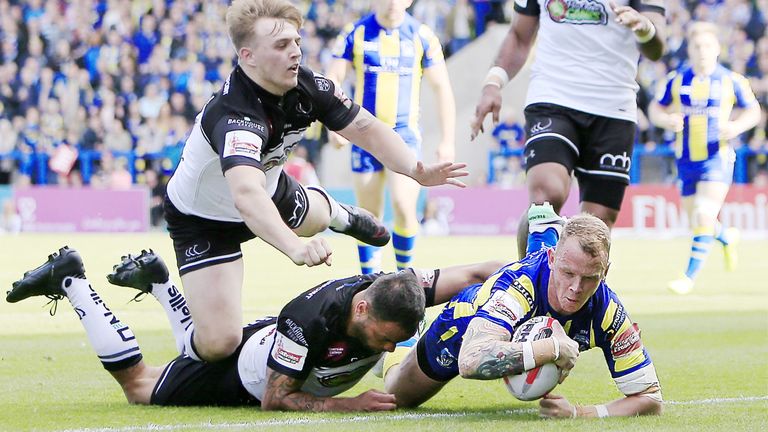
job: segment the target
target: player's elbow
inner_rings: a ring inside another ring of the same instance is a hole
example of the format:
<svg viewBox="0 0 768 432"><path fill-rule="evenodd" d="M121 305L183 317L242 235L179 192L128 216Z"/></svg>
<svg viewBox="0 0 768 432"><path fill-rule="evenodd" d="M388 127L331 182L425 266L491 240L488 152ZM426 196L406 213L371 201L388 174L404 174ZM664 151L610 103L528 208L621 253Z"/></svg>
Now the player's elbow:
<svg viewBox="0 0 768 432"><path fill-rule="evenodd" d="M261 403L261 409L264 411L279 411L284 409L282 403L280 403L280 399L276 398L272 395L265 393L265 394Z"/></svg>

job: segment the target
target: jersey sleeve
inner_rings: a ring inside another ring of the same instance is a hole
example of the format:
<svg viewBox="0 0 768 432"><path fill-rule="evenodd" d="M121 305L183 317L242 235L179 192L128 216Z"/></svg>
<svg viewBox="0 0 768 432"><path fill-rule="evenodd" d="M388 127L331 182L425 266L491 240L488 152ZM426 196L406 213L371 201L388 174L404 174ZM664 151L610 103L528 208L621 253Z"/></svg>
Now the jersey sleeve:
<svg viewBox="0 0 768 432"><path fill-rule="evenodd" d="M640 328L631 319L616 295L611 291L607 290L606 296L595 324L599 324L599 328L595 331L602 336L598 338L598 344L602 351L611 374L619 390L626 395L631 395L639 393L659 384L652 361L642 342Z"/></svg>
<svg viewBox="0 0 768 432"><path fill-rule="evenodd" d="M540 16L540 8L538 0L515 0L514 5L514 11L522 15L531 16Z"/></svg>
<svg viewBox="0 0 768 432"><path fill-rule="evenodd" d="M667 75L667 80L656 99L659 104L663 106L669 106L672 102L672 90L673 84L677 75L675 72L673 72Z"/></svg>
<svg viewBox="0 0 768 432"><path fill-rule="evenodd" d="M323 333L314 329L325 327L320 323L305 323L300 319L296 317L294 313L288 312L284 308L277 320L277 332L266 364L272 369L280 373L296 379L306 380L310 373L314 362L324 343ZM290 303L286 308L291 307Z"/></svg>
<svg viewBox="0 0 768 432"><path fill-rule="evenodd" d="M314 73L315 86L310 90L313 101L317 106L318 119L333 132L347 127L354 119L360 110L360 106L354 103L343 91L340 86L338 87L330 80L318 73Z"/></svg>
<svg viewBox="0 0 768 432"><path fill-rule="evenodd" d="M337 37L332 50L332 54L333 58L342 59L352 62L353 60L354 32L355 28L354 24L347 24L342 31Z"/></svg>
<svg viewBox="0 0 768 432"><path fill-rule="evenodd" d="M533 284L529 277L525 273L506 270L494 275L485 282L478 293L477 298L480 302L483 298L487 299L478 309L475 316L489 321L506 329L512 335L518 325L526 320L533 313L535 304ZM484 292L489 293L484 296Z"/></svg>
<svg viewBox="0 0 768 432"><path fill-rule="evenodd" d="M225 172L234 166L243 165L253 166L263 170L261 160L263 147L267 140L267 128L265 122L244 115L230 114L218 120L213 129L212 134L209 138L212 145L218 153L220 160L222 171Z"/></svg>
<svg viewBox="0 0 768 432"><path fill-rule="evenodd" d="M732 76L735 101L736 106L740 108L746 108L754 105L757 101L747 79L743 76L734 72Z"/></svg>
<svg viewBox="0 0 768 432"><path fill-rule="evenodd" d="M425 69L438 64L442 64L445 62L441 44L435 33L427 26L422 24L420 25L418 31L420 39L421 37L424 50L424 55L422 59L422 68Z"/></svg>

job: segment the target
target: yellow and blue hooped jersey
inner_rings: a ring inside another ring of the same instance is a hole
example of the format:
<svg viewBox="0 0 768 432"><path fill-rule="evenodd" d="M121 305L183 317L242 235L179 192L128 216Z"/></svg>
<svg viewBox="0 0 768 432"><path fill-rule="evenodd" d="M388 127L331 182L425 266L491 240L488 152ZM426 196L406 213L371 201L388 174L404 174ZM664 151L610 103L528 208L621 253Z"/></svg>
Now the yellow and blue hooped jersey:
<svg viewBox="0 0 768 432"><path fill-rule="evenodd" d="M356 75L355 81L354 100L392 128L408 127L415 136L419 136L418 128L420 87L423 70L444 61L441 44L435 34L426 26L407 14L402 24L398 28L389 29L382 27L372 14L345 28L337 43L333 54L335 58L340 58L351 62Z"/></svg>
<svg viewBox="0 0 768 432"><path fill-rule="evenodd" d="M626 394L633 394L645 390L634 383L639 376L645 376L642 369L653 364L641 341L639 328L632 321L617 295L603 282L582 309L573 315L563 316L551 309L547 300L550 271L546 249L527 255L523 260L505 266L481 284L469 286L452 298L425 334L427 345L436 345L428 351L440 354L427 361L440 371L441 377L449 378L458 374L458 357L465 331L472 319L486 319L508 330L511 336L518 326L534 316L550 316L558 320L567 334L579 344L579 350L583 351L597 347L602 350L608 367L619 388Z"/></svg>
<svg viewBox="0 0 768 432"><path fill-rule="evenodd" d="M728 150L728 141L719 139L720 125L728 120L734 107L745 108L757 103L756 99L750 88L748 81L742 76L720 65L710 76L697 76L690 65L668 75L664 91L658 101L663 106L673 106L673 111L682 113L684 117L684 128L676 137L676 156L680 162L700 162L716 157L719 153Z"/></svg>

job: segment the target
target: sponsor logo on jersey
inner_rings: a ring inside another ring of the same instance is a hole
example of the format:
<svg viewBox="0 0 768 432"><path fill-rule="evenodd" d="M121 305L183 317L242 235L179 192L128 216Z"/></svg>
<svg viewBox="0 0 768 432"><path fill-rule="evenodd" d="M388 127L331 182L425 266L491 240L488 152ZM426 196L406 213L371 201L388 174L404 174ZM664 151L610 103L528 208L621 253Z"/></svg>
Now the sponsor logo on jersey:
<svg viewBox="0 0 768 432"><path fill-rule="evenodd" d="M618 155L609 153L604 153L600 158L599 162L601 167L614 170L618 169L622 171L628 172L630 168L631 164L631 158L624 152Z"/></svg>
<svg viewBox="0 0 768 432"><path fill-rule="evenodd" d="M323 77L317 76L314 78L318 90L325 92L329 91L331 87L331 84L329 80Z"/></svg>
<svg viewBox="0 0 768 432"><path fill-rule="evenodd" d="M260 340L259 345L260 345L264 346L268 339L269 340L271 341L272 340L272 336L274 335L276 331L276 327L272 327L268 333Z"/></svg>
<svg viewBox="0 0 768 432"><path fill-rule="evenodd" d="M229 118L227 121L227 125L234 125L237 127L247 128L257 130L261 132L266 133L266 129L264 125L259 124L253 121L247 116L241 119L237 118Z"/></svg>
<svg viewBox="0 0 768 432"><path fill-rule="evenodd" d="M306 196L302 191L296 190L294 198L294 206L293 210L292 215L287 222L287 225L292 228L297 228L301 220L306 212Z"/></svg>
<svg viewBox="0 0 768 432"><path fill-rule="evenodd" d="M516 279L511 282L510 286L522 295L532 308L534 304L534 300L529 291L520 283L518 279Z"/></svg>
<svg viewBox="0 0 768 432"><path fill-rule="evenodd" d="M620 358L630 354L635 351L642 348L642 344L640 332L636 323L632 325L619 335L613 338L611 342L611 352L614 359Z"/></svg>
<svg viewBox="0 0 768 432"><path fill-rule="evenodd" d="M308 344L303 333L303 328L288 317L284 322L288 329L287 335L292 339L297 341L305 345L309 345Z"/></svg>
<svg viewBox="0 0 768 432"><path fill-rule="evenodd" d="M501 319L512 325L517 322L522 312L519 304L506 292L500 290L495 292L488 304L484 308L490 316Z"/></svg>
<svg viewBox="0 0 768 432"><path fill-rule="evenodd" d="M338 341L330 344L324 357L325 360L335 362L343 359L346 355L348 348L348 344L343 341Z"/></svg>
<svg viewBox="0 0 768 432"><path fill-rule="evenodd" d="M546 9L552 21L559 23L578 24L607 25L608 19L608 15L604 4L594 0L548 0L546 4Z"/></svg>
<svg viewBox="0 0 768 432"><path fill-rule="evenodd" d="M223 157L240 156L247 157L259 161L261 158L262 139L256 134L252 132L243 130L228 131L225 135L225 142L224 146Z"/></svg>
<svg viewBox="0 0 768 432"><path fill-rule="evenodd" d="M351 99L347 97L343 90L342 91L341 86L337 86L334 90L334 95L347 109L351 108L353 103Z"/></svg>
<svg viewBox="0 0 768 432"><path fill-rule="evenodd" d="M619 304L616 309L613 319L607 331L606 332L609 336L615 334L622 325L627 317L626 311L623 306Z"/></svg>
<svg viewBox="0 0 768 432"><path fill-rule="evenodd" d="M272 349L271 354L274 361L283 366L298 371L302 371L308 352L308 348L300 345L284 335L278 332L275 338L275 342Z"/></svg>

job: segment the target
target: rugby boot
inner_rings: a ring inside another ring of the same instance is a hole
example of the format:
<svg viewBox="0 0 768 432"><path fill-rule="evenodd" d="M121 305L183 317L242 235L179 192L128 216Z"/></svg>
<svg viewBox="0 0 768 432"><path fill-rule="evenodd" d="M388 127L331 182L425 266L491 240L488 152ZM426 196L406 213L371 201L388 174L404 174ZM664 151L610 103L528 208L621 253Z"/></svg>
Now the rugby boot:
<svg viewBox="0 0 768 432"><path fill-rule="evenodd" d="M14 303L33 296L44 296L54 301L64 298L66 294L61 285L65 277L75 277L84 278L84 265L78 252L65 246L49 256L46 262L32 270L25 272L22 278L12 284L12 289L7 292L6 301Z"/></svg>
<svg viewBox="0 0 768 432"><path fill-rule="evenodd" d="M113 266L113 271L107 276L107 280L114 285L133 288L140 291L134 299L136 300L143 295L151 292L153 283L166 283L169 279L169 272L161 257L156 254L151 250L142 250L138 256L130 255L121 257L121 262Z"/></svg>
<svg viewBox="0 0 768 432"><path fill-rule="evenodd" d="M738 264L738 255L736 249L740 239L740 233L738 229L733 227L730 227L725 230L725 237L729 243L723 245L723 252L725 263L725 269L730 272L735 271Z"/></svg>
<svg viewBox="0 0 768 432"><path fill-rule="evenodd" d="M566 222L566 219L558 215L555 211L553 207L549 202L546 201L542 204L532 204L528 211L529 233L537 232L542 233L550 228L554 228L559 235Z"/></svg>
<svg viewBox="0 0 768 432"><path fill-rule="evenodd" d="M341 203L338 204L349 213L349 226L343 229L338 229L332 228L330 230L348 235L362 242L373 246L380 247L384 246L390 241L390 234L386 228L373 214L362 208Z"/></svg>
<svg viewBox="0 0 768 432"><path fill-rule="evenodd" d="M689 293L693 290L694 285L694 281L690 278L684 275L681 278L671 281L667 284L669 289L677 294L681 295L685 295Z"/></svg>

